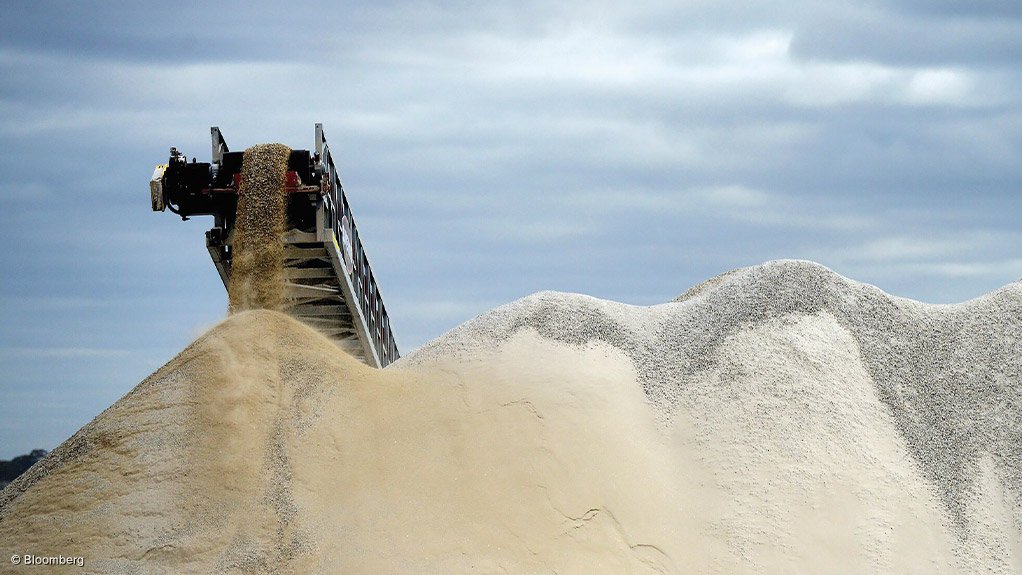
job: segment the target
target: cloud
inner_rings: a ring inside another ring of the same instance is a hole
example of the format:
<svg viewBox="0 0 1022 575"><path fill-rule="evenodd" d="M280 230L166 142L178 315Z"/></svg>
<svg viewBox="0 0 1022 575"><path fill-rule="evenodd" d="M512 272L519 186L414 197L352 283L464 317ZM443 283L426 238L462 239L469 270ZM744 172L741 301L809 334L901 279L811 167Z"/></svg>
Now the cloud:
<svg viewBox="0 0 1022 575"><path fill-rule="evenodd" d="M7 309L36 310L56 310L69 311L101 308L108 309L116 307L117 302L101 297L64 297L42 296L30 296L26 297L0 297L0 307Z"/></svg>
<svg viewBox="0 0 1022 575"><path fill-rule="evenodd" d="M771 197L768 193L738 185L723 186L699 191L697 194L713 205L723 208L750 209L763 207L770 201Z"/></svg>
<svg viewBox="0 0 1022 575"><path fill-rule="evenodd" d="M0 184L0 201L6 203L10 202L23 203L34 203L52 201L56 199L57 195L51 187L44 183L36 181L26 181L24 182Z"/></svg>
<svg viewBox="0 0 1022 575"><path fill-rule="evenodd" d="M1011 3L982 3L965 9L960 5L951 9L950 3L888 2L888 3L827 4L809 11L809 18L800 25L793 39L792 50L799 58L848 61L867 61L902 66L932 66L963 65L987 68L991 66L1008 65L1022 56L1022 44L1019 40L1022 24L1017 8L1006 8Z"/></svg>
<svg viewBox="0 0 1022 575"><path fill-rule="evenodd" d="M233 150L268 141L311 148L314 122L323 122L401 343L409 349L493 305L543 289L561 289L642 304L661 302L719 272L776 258L809 258L897 294L933 301L966 300L1017 277L1017 214L1022 212L1020 16L1015 3L900 0L864 3L721 0L563 3L386 2L369 3L235 4L219 5L215 12L181 3L155 6L45 2L10 6L0 27L0 243L1 348L8 349L4 399L23 397L63 379L115 399L225 313L225 293L202 242L209 218L186 221L148 211L147 178L172 146L207 160L209 125L221 126ZM28 418L18 442L42 433Z"/></svg>
<svg viewBox="0 0 1022 575"><path fill-rule="evenodd" d="M945 239L941 240L935 240L931 238L896 236L870 241L849 250L849 255L858 259L873 261L907 260L930 259L957 256L968 249L968 245L958 240Z"/></svg>
<svg viewBox="0 0 1022 575"><path fill-rule="evenodd" d="M1022 277L1022 259L1016 258L987 262L980 262L956 261L925 264L914 264L906 269L919 273L933 276L949 278L973 278L980 277L1003 278L1006 272Z"/></svg>
<svg viewBox="0 0 1022 575"><path fill-rule="evenodd" d="M128 350L79 347L45 347L41 348L19 347L0 347L0 358L8 359L15 358L47 359L52 360L90 358L102 358L123 357L129 354Z"/></svg>

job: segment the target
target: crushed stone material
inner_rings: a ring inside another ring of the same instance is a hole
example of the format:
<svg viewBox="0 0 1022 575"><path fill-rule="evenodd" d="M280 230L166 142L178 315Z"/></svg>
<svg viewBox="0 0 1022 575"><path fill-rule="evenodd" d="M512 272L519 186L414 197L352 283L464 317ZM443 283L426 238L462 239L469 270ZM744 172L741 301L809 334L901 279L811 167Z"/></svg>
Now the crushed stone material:
<svg viewBox="0 0 1022 575"><path fill-rule="evenodd" d="M229 310L233 312L254 309L281 310L284 305L284 234L287 221L287 200L284 184L291 149L281 144L260 144L247 149L243 157L236 221L233 234L231 275L228 282Z"/></svg>
<svg viewBox="0 0 1022 575"><path fill-rule="evenodd" d="M679 412L698 419L711 414L698 412L705 395L725 396L737 393L726 383L734 376L722 358L733 338L766 325L823 315L832 316L836 329L847 331L857 347L857 355L875 393L926 481L936 490L961 555L980 556L991 526L979 511L971 508L984 481L996 481L1004 493L989 496L1005 499L1012 529L996 544L1000 572L1020 572L1022 564L1022 450L1022 283L1018 282L962 304L932 305L888 295L876 287L847 279L821 265L807 261L783 260L725 273L687 291L671 303L646 307L631 306L576 294L541 292L490 311L452 330L399 361L398 366L427 364L441 358L468 357L480 349L490 348L522 329L533 329L550 340L576 345L604 342L627 354L634 362L642 386L662 426L669 427ZM710 389L699 383L715 373L724 378ZM834 401L844 390L837 388L818 401ZM814 358L800 357L788 359L794 367ZM768 408L759 415L764 424L773 417Z"/></svg>
<svg viewBox="0 0 1022 575"><path fill-rule="evenodd" d="M659 306L631 306L575 294L544 292L499 307L445 334L382 371L362 365L312 329L277 311L255 310L232 314L0 492L0 540L6 549L85 556L88 573L244 572L249 573L507 572L664 573L1022 573L1022 437L1022 283L961 304L935 306L898 298L809 262L781 261L727 273Z"/></svg>

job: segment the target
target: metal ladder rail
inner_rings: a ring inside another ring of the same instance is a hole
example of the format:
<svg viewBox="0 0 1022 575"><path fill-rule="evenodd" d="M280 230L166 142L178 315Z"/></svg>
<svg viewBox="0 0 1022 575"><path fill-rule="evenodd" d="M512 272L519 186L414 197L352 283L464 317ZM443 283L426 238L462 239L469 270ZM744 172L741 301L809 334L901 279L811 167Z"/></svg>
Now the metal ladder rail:
<svg viewBox="0 0 1022 575"><path fill-rule="evenodd" d="M378 367L384 367L400 357L380 291L361 241L350 207L322 129L322 124L316 123L316 152L323 180L326 218L330 224L321 232L332 237L322 239L338 251L338 272L343 278L353 300L349 300L352 311L359 319L356 326L364 335L370 348L368 355L375 356Z"/></svg>

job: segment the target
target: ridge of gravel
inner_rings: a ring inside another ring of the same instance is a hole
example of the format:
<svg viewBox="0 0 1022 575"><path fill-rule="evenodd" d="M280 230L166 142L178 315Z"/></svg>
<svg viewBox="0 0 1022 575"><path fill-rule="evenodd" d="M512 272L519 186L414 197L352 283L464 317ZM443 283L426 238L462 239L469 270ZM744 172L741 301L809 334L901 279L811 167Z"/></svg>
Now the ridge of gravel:
<svg viewBox="0 0 1022 575"><path fill-rule="evenodd" d="M993 457L997 475L1018 505L1022 505L1022 282L1016 282L978 298L959 304L927 304L886 294L877 287L850 280L813 261L781 260L727 272L691 289L669 303L651 306L632 306L581 295L543 291L497 308L448 332L397 362L396 367L424 364L440 359L463 357L508 338L521 329L530 328L549 339L578 346L600 340L625 352L633 360L647 399L665 425L686 402L689 384L701 373L714 368L722 344L737 333L788 316L832 315L857 340L863 365L873 381L877 396L888 410L923 474L936 488L960 538L967 538L970 528L965 507L975 488L974 470L984 455Z"/></svg>

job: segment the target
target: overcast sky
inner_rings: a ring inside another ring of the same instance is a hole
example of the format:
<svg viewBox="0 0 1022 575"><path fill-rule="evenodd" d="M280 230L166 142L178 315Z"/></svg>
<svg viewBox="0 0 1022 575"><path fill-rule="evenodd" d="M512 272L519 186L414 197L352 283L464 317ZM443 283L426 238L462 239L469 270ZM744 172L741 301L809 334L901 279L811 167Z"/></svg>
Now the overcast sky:
<svg viewBox="0 0 1022 575"><path fill-rule="evenodd" d="M965 301L1022 277L1022 2L927 0L853 2L803 1L571 2L329 2L306 4L254 1L235 4L47 2L4 2L0 36L0 459L58 444L224 316L227 297L203 244L210 218L180 219L150 210L147 179L172 146L208 162L208 127L219 125L233 150L276 140L295 148L313 148L314 123L323 122L403 352L492 307L542 289L570 291L641 305L663 302L717 273L778 258L811 259L894 294L935 303Z"/></svg>

